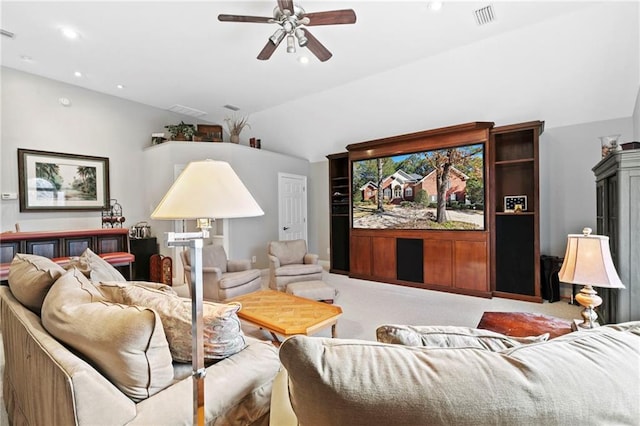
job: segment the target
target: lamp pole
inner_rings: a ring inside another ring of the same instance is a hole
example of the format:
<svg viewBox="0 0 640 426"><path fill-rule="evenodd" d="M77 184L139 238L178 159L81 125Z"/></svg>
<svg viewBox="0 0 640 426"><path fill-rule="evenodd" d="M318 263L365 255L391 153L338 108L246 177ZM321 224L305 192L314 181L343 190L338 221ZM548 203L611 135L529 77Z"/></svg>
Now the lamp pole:
<svg viewBox="0 0 640 426"><path fill-rule="evenodd" d="M203 282L202 255L203 239L208 237L208 229L201 232L191 233L177 233L171 232L167 233L167 247L188 247L190 251L191 267L192 323L192 367L193 389L193 425L204 426L205 417L204 408L204 395L206 370L204 366L203 323Z"/></svg>

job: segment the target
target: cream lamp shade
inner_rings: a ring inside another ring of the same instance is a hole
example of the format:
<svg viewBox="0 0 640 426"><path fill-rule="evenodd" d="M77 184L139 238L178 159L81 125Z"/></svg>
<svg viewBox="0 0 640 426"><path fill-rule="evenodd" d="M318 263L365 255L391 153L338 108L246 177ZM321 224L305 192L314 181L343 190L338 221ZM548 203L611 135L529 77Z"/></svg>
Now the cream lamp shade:
<svg viewBox="0 0 640 426"><path fill-rule="evenodd" d="M583 228L583 234L569 234L565 256L559 275L559 281L571 284L585 285L576 296L576 301L585 308L581 314L584 320L579 326L583 328L593 328L598 326L595 310L602 303L602 299L598 296L593 287L613 288L624 288L613 263L611 256L608 236L591 235L591 228Z"/></svg>
<svg viewBox="0 0 640 426"><path fill-rule="evenodd" d="M259 206L235 172L227 162L210 160L190 162L170 188L151 215L152 219L170 220L211 218L213 219L251 217L264 215L264 211Z"/></svg>

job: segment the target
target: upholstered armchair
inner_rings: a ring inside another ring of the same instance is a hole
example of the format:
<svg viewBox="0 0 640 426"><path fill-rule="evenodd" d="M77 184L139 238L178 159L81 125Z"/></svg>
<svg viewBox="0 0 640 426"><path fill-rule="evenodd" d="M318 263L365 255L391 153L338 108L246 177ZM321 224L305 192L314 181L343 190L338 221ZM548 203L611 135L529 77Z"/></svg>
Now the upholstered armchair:
<svg viewBox="0 0 640 426"><path fill-rule="evenodd" d="M203 280L203 296L204 300L221 302L237 296L259 290L261 286L261 278L259 269L251 269L251 264L249 260L228 260L224 248L219 245L207 245L202 248ZM191 288L191 277L190 250L181 251L181 258L189 286L189 292Z"/></svg>
<svg viewBox="0 0 640 426"><path fill-rule="evenodd" d="M305 240L299 239L298 240L280 241L274 241L269 243L268 248L268 252L270 275L269 285L272 290L285 291L287 284L295 282L322 280L322 266L318 264L318 255L307 253L307 246Z"/></svg>

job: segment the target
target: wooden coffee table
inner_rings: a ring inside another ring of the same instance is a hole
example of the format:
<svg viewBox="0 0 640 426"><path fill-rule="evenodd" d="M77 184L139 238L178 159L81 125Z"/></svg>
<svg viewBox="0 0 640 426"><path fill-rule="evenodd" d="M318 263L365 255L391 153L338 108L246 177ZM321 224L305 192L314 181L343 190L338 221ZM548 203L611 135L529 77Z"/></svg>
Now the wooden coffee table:
<svg viewBox="0 0 640 426"><path fill-rule="evenodd" d="M268 289L246 294L230 300L241 303L242 307L237 313L240 318L250 323L269 331L275 340L279 342L277 335L286 337L299 334L311 335L327 327L331 326L332 337L336 338L336 324L343 310L337 306L291 295L283 292Z"/></svg>

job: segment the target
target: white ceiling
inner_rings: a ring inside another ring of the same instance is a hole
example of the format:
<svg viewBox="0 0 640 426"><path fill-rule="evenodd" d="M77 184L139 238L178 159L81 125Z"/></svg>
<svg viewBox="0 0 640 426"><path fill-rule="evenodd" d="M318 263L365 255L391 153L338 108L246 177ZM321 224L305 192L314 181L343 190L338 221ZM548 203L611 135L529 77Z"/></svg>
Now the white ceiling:
<svg viewBox="0 0 640 426"><path fill-rule="evenodd" d="M594 120L597 113L601 119L627 117L632 114L640 77L638 61L638 39L639 15L637 2L530 1L492 2L497 20L482 27L475 23L473 11L490 3L447 1L439 12L430 11L426 1L298 1L309 12L353 8L357 16L357 24L314 27L310 30L334 55L328 62L321 63L303 47L294 54L286 54L284 42L268 61L257 61L256 56L276 28L276 24L222 23L217 20L218 13L270 16L276 1L149 1L133 2L115 1L35 2L3 0L1 4L1 27L16 34L15 39L1 38L1 65L164 109L177 104L207 112L202 121L218 122L230 113L222 105L231 104L240 107L242 114L267 117L287 105L304 105L305 99L322 99L322 94L384 76L393 81L393 72L430 59L448 69L443 61L456 60L455 66L475 74L486 65L474 55L467 62L460 52L470 51L469 47L498 43L505 54L520 60L519 51L537 46L535 31L545 30L539 36L546 40L557 38L560 47L572 46L570 52L553 52L548 47L525 60L531 62L516 80L531 82L533 92L556 91L562 86L563 96L573 98L582 114L565 118L561 109L556 120L552 104L544 116L534 115L529 119L543 119L555 125L565 125ZM622 43L603 40L606 45L581 40L585 24L597 32L601 24L597 20L606 8L611 8L602 27L622 23L611 36ZM502 111L496 104L491 112L509 117L508 111L523 103L514 93L518 89L507 84L502 90L508 91L495 99L504 99ZM598 88L598 102L605 103L595 111L580 105L579 100ZM594 64L593 51L608 51L606 62L595 62L597 68L584 73L584 64ZM67 40L58 31L63 26L73 27L81 34L78 40ZM446 85L454 91L456 82L420 81L419 85ZM440 119L426 125L456 124L444 113ZM505 83L505 76L497 76L495 81L487 81L488 86ZM307 153L301 148L297 154L309 158L319 156L319 152ZM304 66L296 59L303 55L310 56L310 62ZM472 100L474 88L464 87ZM83 72L83 78L74 77L75 70ZM611 93L601 88L608 85L614 86ZM547 52L557 64L548 63ZM593 17L594 21L585 23L585 17ZM116 88L117 83L126 86L121 90Z"/></svg>

